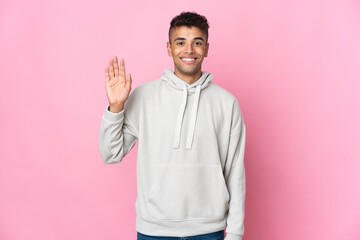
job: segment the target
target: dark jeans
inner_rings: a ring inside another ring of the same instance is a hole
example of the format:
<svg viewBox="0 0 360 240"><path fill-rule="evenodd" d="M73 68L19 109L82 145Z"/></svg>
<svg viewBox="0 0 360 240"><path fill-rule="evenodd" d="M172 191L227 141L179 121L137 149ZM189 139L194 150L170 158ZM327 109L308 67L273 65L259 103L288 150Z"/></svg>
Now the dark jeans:
<svg viewBox="0 0 360 240"><path fill-rule="evenodd" d="M193 236L179 237L159 236L152 236L143 234L139 232L137 232L137 240L224 240L224 230L220 230L220 231L204 234Z"/></svg>

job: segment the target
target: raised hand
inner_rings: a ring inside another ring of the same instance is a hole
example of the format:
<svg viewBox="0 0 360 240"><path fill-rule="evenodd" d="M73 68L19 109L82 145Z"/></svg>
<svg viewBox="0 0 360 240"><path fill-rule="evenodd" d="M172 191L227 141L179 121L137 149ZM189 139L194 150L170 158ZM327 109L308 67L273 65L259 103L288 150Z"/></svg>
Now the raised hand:
<svg viewBox="0 0 360 240"><path fill-rule="evenodd" d="M125 66L124 59L120 59L120 72L119 68L117 56L115 56L109 60L109 66L106 66L105 75L105 80L106 92L110 107L110 112L121 112L124 107L125 103L129 96L131 89L131 82L132 84L131 74L128 74L126 78L125 70Z"/></svg>

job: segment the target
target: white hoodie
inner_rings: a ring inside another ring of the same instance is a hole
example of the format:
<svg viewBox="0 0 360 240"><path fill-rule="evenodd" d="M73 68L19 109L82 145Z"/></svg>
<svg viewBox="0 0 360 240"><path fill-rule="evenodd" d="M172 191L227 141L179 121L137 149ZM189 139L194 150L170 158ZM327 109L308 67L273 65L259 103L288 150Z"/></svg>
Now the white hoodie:
<svg viewBox="0 0 360 240"><path fill-rule="evenodd" d="M147 235L183 237L204 234L226 229L226 240L241 240L244 233L245 187L245 170L244 166L245 136L246 131L243 117L237 99L230 93L212 82L213 76L209 73L203 71L201 77L191 85L176 76L172 70L165 69L161 78L141 85L134 89L126 102L123 110L118 113L110 112L108 105L102 118L99 136L99 144L101 157L104 163L109 164L119 163L132 148L138 139L137 164L137 197L135 205L136 213L136 231Z"/></svg>

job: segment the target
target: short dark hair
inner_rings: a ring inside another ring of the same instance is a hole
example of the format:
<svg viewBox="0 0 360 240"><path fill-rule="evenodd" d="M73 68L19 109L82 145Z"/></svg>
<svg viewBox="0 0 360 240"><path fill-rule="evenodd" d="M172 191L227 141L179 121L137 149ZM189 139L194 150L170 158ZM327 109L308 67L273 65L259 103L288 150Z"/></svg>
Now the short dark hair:
<svg viewBox="0 0 360 240"><path fill-rule="evenodd" d="M208 31L209 25L207 20L205 16L197 14L196 12L191 12L187 11L189 12L182 12L177 16L174 17L171 21L168 36L169 34L169 41L171 45L171 36L174 29L178 27L183 26L191 27L193 26L197 27L205 34L206 38L206 44L208 41L208 35L209 37Z"/></svg>

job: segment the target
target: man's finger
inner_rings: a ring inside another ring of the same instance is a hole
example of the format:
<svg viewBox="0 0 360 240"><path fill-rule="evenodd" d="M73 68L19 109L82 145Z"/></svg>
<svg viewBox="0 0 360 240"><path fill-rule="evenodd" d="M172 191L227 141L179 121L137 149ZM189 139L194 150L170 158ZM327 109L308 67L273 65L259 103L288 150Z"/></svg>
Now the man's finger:
<svg viewBox="0 0 360 240"><path fill-rule="evenodd" d="M125 66L124 59L121 59L120 62L120 77L121 77L125 80L126 77L125 72Z"/></svg>
<svg viewBox="0 0 360 240"><path fill-rule="evenodd" d="M114 62L113 60L114 64L113 65L115 73L115 77L119 76L119 69L118 60L117 56L114 56Z"/></svg>
<svg viewBox="0 0 360 240"><path fill-rule="evenodd" d="M106 82L109 82L110 78L109 73L109 68L110 67L106 66L105 73L105 78Z"/></svg>
<svg viewBox="0 0 360 240"><path fill-rule="evenodd" d="M130 72L127 76L126 87L129 89L131 89L132 80Z"/></svg>
<svg viewBox="0 0 360 240"><path fill-rule="evenodd" d="M113 61L111 58L109 61L109 74L110 78L113 78L114 76L113 65Z"/></svg>

